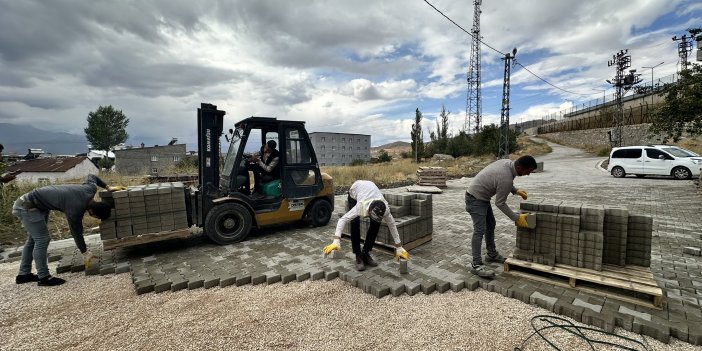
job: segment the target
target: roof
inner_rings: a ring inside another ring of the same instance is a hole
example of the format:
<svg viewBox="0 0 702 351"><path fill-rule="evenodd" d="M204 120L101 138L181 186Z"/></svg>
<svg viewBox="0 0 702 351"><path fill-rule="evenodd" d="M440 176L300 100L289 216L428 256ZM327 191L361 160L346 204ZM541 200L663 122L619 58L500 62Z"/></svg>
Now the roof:
<svg viewBox="0 0 702 351"><path fill-rule="evenodd" d="M87 157L70 157L66 158L44 158L29 160L6 167L5 172L20 170L23 172L65 172L73 168L87 159Z"/></svg>

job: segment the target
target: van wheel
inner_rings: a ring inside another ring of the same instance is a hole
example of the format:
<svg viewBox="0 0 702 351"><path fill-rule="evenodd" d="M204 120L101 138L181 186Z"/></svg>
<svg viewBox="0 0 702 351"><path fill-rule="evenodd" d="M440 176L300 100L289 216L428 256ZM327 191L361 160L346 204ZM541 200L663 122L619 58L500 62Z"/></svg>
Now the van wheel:
<svg viewBox="0 0 702 351"><path fill-rule="evenodd" d="M331 218L332 212L332 207L327 201L323 200L319 200L313 203L308 212L308 223L315 227L323 226L327 224Z"/></svg>
<svg viewBox="0 0 702 351"><path fill-rule="evenodd" d="M213 207L206 216L205 225L205 232L208 238L218 244L222 245L239 242L245 239L248 235L252 226L252 218L250 213L246 207L238 203L224 203Z"/></svg>
<svg viewBox="0 0 702 351"><path fill-rule="evenodd" d="M671 174L675 179L682 180L690 179L691 178L691 174L690 170L684 167L676 167L672 170Z"/></svg>
<svg viewBox="0 0 702 351"><path fill-rule="evenodd" d="M621 167L617 166L613 168L611 172L612 176L613 176L617 178L621 178L625 177L626 174L623 168Z"/></svg>

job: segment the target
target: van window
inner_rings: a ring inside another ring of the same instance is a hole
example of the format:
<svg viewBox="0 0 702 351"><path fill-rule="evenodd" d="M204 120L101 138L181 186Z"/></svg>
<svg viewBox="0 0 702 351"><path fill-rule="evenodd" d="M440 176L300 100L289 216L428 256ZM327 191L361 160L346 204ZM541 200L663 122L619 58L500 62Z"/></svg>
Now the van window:
<svg viewBox="0 0 702 351"><path fill-rule="evenodd" d="M647 148L646 149L646 154L648 158L657 159L661 156L663 156L663 159L673 159L665 153L657 149Z"/></svg>
<svg viewBox="0 0 702 351"><path fill-rule="evenodd" d="M621 149L616 151L612 154L612 158L629 158L633 159L640 158L642 154L642 150L639 148L632 148L630 149Z"/></svg>

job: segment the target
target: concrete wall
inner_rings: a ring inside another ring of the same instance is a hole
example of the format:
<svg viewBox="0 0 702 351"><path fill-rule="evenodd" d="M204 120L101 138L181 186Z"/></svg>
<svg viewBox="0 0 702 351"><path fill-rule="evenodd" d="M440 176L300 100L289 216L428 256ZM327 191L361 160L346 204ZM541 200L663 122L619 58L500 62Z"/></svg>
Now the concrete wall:
<svg viewBox="0 0 702 351"><path fill-rule="evenodd" d="M359 159L367 162L371 158L370 153L371 135L338 133L316 132L309 134L316 155L320 166L347 165L351 164L353 160Z"/></svg>
<svg viewBox="0 0 702 351"><path fill-rule="evenodd" d="M126 175L157 175L167 168L172 166L181 161L186 155L186 144L177 144L175 145L159 146L118 150L114 150L115 156L115 169L119 172Z"/></svg>
<svg viewBox="0 0 702 351"><path fill-rule="evenodd" d="M600 128L596 129L582 130L554 133L540 134L557 143L561 143L567 145L587 145L607 147L611 147L607 132L614 128ZM650 136L648 130L650 124L639 124L637 125L627 125L622 127L622 146L632 145L653 144L657 144L661 143L661 139L656 136Z"/></svg>

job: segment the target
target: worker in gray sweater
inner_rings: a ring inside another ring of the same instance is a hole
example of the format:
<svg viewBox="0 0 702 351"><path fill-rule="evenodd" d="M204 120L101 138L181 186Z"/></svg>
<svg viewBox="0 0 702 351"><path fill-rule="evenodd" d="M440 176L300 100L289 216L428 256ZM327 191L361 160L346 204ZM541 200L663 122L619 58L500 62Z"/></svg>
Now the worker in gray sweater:
<svg viewBox="0 0 702 351"><path fill-rule="evenodd" d="M86 211L91 216L103 220L109 218L111 211L111 206L107 203L93 201L98 186L107 189L107 184L95 175L88 175L83 184L51 185L35 189L19 197L13 205L12 213L21 220L23 226L27 232L28 236L22 252L20 267L16 280L17 284L36 282L41 286L52 286L64 284L65 280L51 276L48 269L47 252L50 237L47 225L50 211L55 210L63 212L66 217L71 233L78 248L83 255L85 265L89 266L93 255L88 249L84 241L82 220ZM31 273L32 261L34 261L37 271L36 275Z"/></svg>
<svg viewBox="0 0 702 351"><path fill-rule="evenodd" d="M487 253L484 261L501 263L505 261L504 257L499 254L496 248L494 234L496 223L490 202L491 198L495 195L495 205L519 227L528 227L526 220L527 214L518 214L511 210L506 201L509 193L521 196L524 200L528 199L526 191L514 187L513 182L515 177L528 175L535 170L537 166L534 157L526 155L521 157L515 161L504 159L498 160L492 163L479 172L472 181L465 195L466 210L470 215L473 221L472 252L473 259L471 272L483 278L493 278L495 273L483 264L483 259L481 255L481 249L483 237L485 238Z"/></svg>

